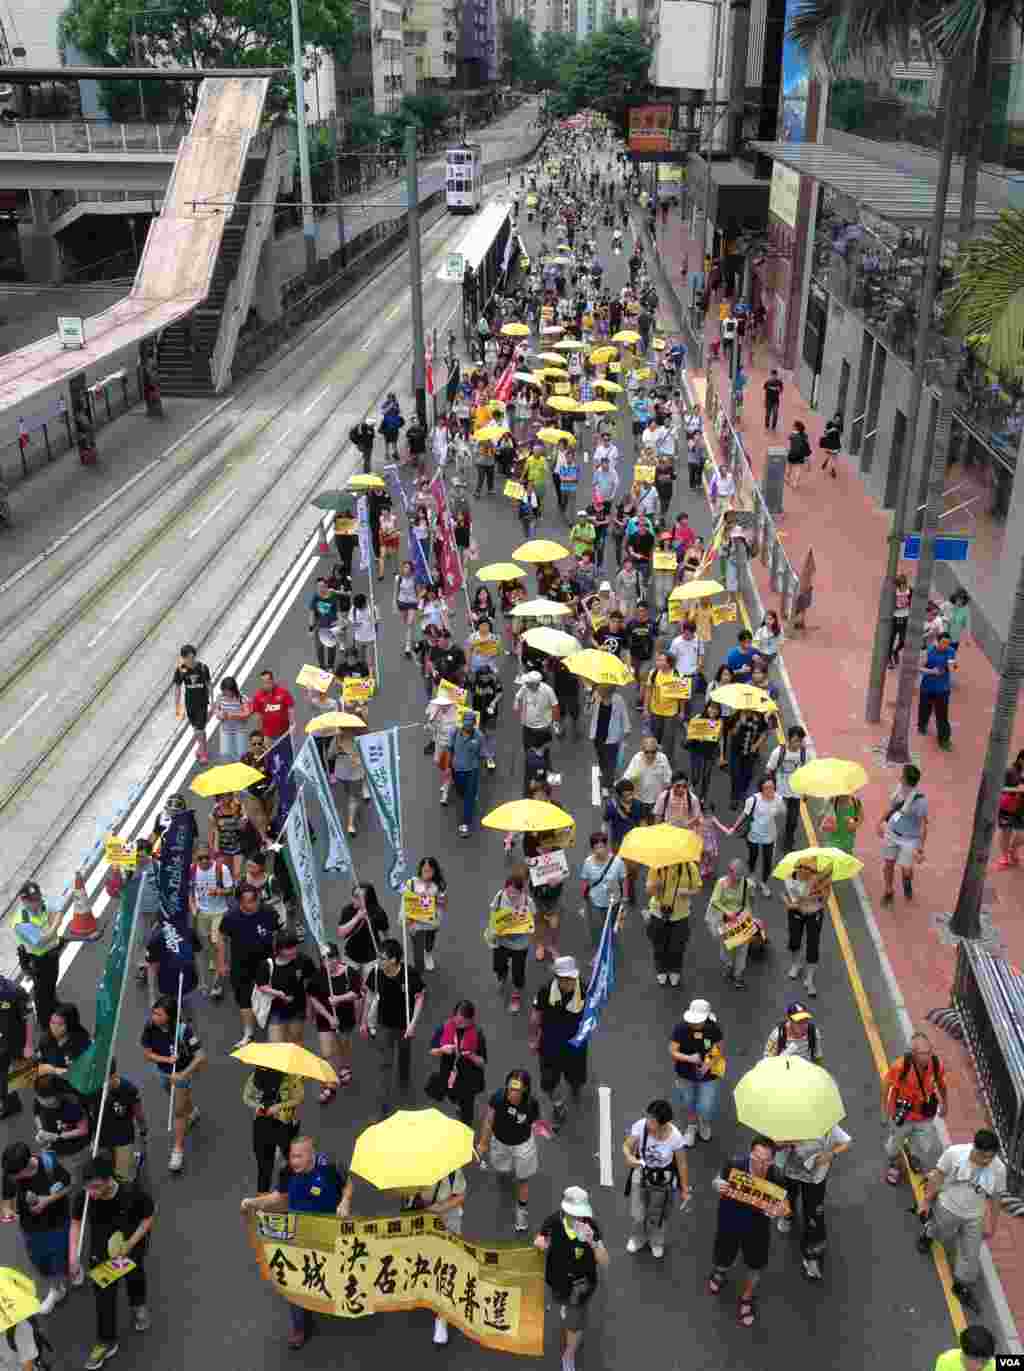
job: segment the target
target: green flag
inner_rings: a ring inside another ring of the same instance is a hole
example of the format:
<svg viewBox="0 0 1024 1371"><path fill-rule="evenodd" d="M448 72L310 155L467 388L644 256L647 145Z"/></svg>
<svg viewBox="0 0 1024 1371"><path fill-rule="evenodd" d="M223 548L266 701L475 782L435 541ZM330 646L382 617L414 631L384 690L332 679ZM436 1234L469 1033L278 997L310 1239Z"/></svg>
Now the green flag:
<svg viewBox="0 0 1024 1371"><path fill-rule="evenodd" d="M139 898L143 883L141 876L135 875L122 888L120 908L113 923L111 946L97 989L94 1039L92 1045L73 1062L66 1078L73 1088L85 1095L93 1095L101 1091L105 1083L113 1050L123 986L129 959Z"/></svg>

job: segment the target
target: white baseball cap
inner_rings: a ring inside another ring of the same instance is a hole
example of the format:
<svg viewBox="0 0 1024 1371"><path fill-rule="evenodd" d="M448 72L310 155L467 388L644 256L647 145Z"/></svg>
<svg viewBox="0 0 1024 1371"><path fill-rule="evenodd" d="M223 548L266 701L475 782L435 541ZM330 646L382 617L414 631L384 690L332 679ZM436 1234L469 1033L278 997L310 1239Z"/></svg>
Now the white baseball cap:
<svg viewBox="0 0 1024 1371"><path fill-rule="evenodd" d="M710 1003L705 1000L695 998L690 1004L683 1016L684 1022L693 1025L698 1025L704 1023L712 1016Z"/></svg>
<svg viewBox="0 0 1024 1371"><path fill-rule="evenodd" d="M587 1218L593 1218L593 1212L587 1191L580 1186L569 1186L564 1190L561 1205L561 1210L572 1217Z"/></svg>

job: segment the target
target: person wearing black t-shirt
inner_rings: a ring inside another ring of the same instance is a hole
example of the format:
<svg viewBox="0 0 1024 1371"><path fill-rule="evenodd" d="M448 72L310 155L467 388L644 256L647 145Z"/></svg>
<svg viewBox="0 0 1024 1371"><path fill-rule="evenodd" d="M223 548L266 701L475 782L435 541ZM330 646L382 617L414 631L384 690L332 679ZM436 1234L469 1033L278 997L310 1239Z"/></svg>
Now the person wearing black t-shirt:
<svg viewBox="0 0 1024 1371"><path fill-rule="evenodd" d="M24 990L12 980L0 975L0 1120L21 1112L22 1104L17 1092L9 1093L8 1076L13 1063L33 1055L32 1048L33 1035L30 1023L30 1005L28 996Z"/></svg>
<svg viewBox="0 0 1024 1371"><path fill-rule="evenodd" d="M144 1141L148 1139L148 1128L139 1090L131 1081L119 1074L116 1061L111 1059L109 1085L99 1136L99 1148L111 1155L117 1181L134 1181L138 1171L136 1156L136 1137Z"/></svg>
<svg viewBox="0 0 1024 1371"><path fill-rule="evenodd" d="M285 1042L302 1043L306 1013L306 982L315 970L311 959L299 951L301 944L297 934L283 931L275 934L273 942L273 955L262 968L262 974L258 981L259 988L272 994L273 1002L267 1023L268 1037L271 1042Z"/></svg>
<svg viewBox="0 0 1024 1371"><path fill-rule="evenodd" d="M73 1185L77 1185L89 1155L89 1144L92 1130L88 1114L82 1099L62 1077L52 1074L37 1079L34 1107L37 1141L54 1153L71 1177Z"/></svg>
<svg viewBox="0 0 1024 1371"><path fill-rule="evenodd" d="M165 995L155 1003L141 1037L141 1044L145 1058L157 1066L163 1088L169 1094L174 1093L174 1138L167 1168L173 1173L181 1172L184 1161L184 1141L187 1130L198 1122L200 1115L193 1103L192 1086L195 1075L205 1066L207 1058L201 1042L192 1024L183 1016L179 1019L176 998Z"/></svg>
<svg viewBox="0 0 1024 1371"><path fill-rule="evenodd" d="M197 759L202 763L208 762L205 730L209 714L211 682L211 675L207 665L197 659L197 649L192 644L185 644L180 651L178 664L173 677L174 698L176 715L180 718L184 714L195 734Z"/></svg>
<svg viewBox="0 0 1024 1371"><path fill-rule="evenodd" d="M595 647L618 657L626 643L626 629L623 615L618 611L613 611L609 618L608 624L603 626L594 634Z"/></svg>
<svg viewBox="0 0 1024 1371"><path fill-rule="evenodd" d="M34 1155L23 1141L8 1144L3 1153L3 1207L5 1220L17 1215L30 1261L39 1274L51 1282L51 1288L42 1302L40 1314L49 1314L67 1294L68 1233L70 1220L71 1177L49 1149Z"/></svg>
<svg viewBox="0 0 1024 1371"><path fill-rule="evenodd" d="M537 1173L539 1162L534 1127L540 1117L539 1103L531 1093L531 1078L526 1070L517 1070L509 1073L504 1086L490 1097L477 1146L481 1158L488 1155L490 1168L500 1174L513 1174L517 1184L515 1219L515 1232L528 1232L528 1203L530 1178Z"/></svg>
<svg viewBox="0 0 1024 1371"><path fill-rule="evenodd" d="M655 625L651 620L650 611L647 605L642 603L637 608L635 617L630 620L625 629L625 643L628 647L633 669L638 681L640 680L644 669L649 665L653 656L656 637Z"/></svg>
<svg viewBox="0 0 1024 1371"><path fill-rule="evenodd" d="M709 1294L720 1294L729 1270L741 1253L746 1270L746 1280L738 1298L737 1317L742 1327L752 1328L757 1318L755 1292L762 1271L768 1261L773 1219L789 1217L791 1212L788 1200L784 1198L762 1208L734 1199L727 1193L730 1172L736 1170L759 1180L784 1187L783 1173L773 1164L777 1146L766 1137L758 1136L752 1141L748 1155L735 1158L726 1162L711 1185L720 1195L718 1225L713 1249L712 1270L707 1282Z"/></svg>
<svg viewBox="0 0 1024 1371"><path fill-rule="evenodd" d="M609 1255L603 1243L600 1230L594 1219L587 1191L577 1186L569 1186L564 1191L560 1210L546 1219L534 1241L534 1246L546 1254L545 1280L560 1308L562 1371L575 1371L575 1352L586 1325L588 1307L598 1285L598 1268L608 1268Z"/></svg>
<svg viewBox="0 0 1024 1371"><path fill-rule="evenodd" d="M364 883L354 888L352 901L344 906L339 917L337 936L345 962L365 976L377 960L380 944L387 934L389 922L387 913L380 904L373 883Z"/></svg>
<svg viewBox="0 0 1024 1371"><path fill-rule="evenodd" d="M379 1118L386 1118L390 1111L397 1058L398 1088L403 1091L408 1090L411 1067L411 1041L415 1034L425 998L425 985L418 970L404 965L401 945L396 939L387 939L381 944L377 966L369 972L366 982L367 994L364 998L360 1034L367 1037L374 1017L377 1030L375 1040L379 1054Z"/></svg>
<svg viewBox="0 0 1024 1371"><path fill-rule="evenodd" d="M101 1154L89 1161L85 1173L86 1193L80 1193L73 1202L69 1239L69 1264L73 1280L79 1272L78 1253L87 1195L88 1217L87 1231L90 1268L105 1262L114 1256L125 1257L135 1263L134 1268L105 1288L94 1284L97 1325L97 1342L86 1364L86 1368L99 1368L118 1351L117 1316L118 1290L126 1290L135 1332L145 1332L152 1324L146 1303L147 1285L145 1266L149 1235L153 1227L155 1208L152 1198L137 1186L116 1181L111 1158Z"/></svg>
<svg viewBox="0 0 1024 1371"><path fill-rule="evenodd" d="M220 936L230 941L230 980L242 1022L242 1037L234 1046L247 1046L255 1034L256 1024L251 1006L252 992L257 982L267 974L265 964L272 954L274 935L282 921L277 911L261 897L261 891L245 884L238 889L237 901L221 919Z"/></svg>
<svg viewBox="0 0 1024 1371"><path fill-rule="evenodd" d="M347 965L340 956L337 944L327 946L319 967L312 969L305 982L305 990L319 1038L320 1054L334 1066L341 1087L352 1084L352 1035L361 1006L363 992L360 972ZM336 1087L324 1084L319 1092L320 1104L328 1104L336 1094Z"/></svg>

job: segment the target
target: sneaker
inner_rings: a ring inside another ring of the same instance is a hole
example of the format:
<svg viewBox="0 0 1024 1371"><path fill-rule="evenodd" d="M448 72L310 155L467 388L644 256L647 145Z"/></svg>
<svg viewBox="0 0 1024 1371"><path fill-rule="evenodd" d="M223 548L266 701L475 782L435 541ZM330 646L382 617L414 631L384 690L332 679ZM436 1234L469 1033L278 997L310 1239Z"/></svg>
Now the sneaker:
<svg viewBox="0 0 1024 1371"><path fill-rule="evenodd" d="M664 1256L664 1245L651 1242L651 1250L652 1256L659 1259Z"/></svg>
<svg viewBox="0 0 1024 1371"><path fill-rule="evenodd" d="M433 1342L436 1345L447 1345L449 1338L448 1323L440 1317L435 1317L434 1323Z"/></svg>
<svg viewBox="0 0 1024 1371"><path fill-rule="evenodd" d="M712 1136L712 1131L709 1123L704 1120L698 1120L698 1133L701 1140L705 1142L710 1141Z"/></svg>
<svg viewBox="0 0 1024 1371"><path fill-rule="evenodd" d="M224 991L222 979L216 976L210 988L209 995L210 999L215 1000L219 1000L223 998Z"/></svg>
<svg viewBox="0 0 1024 1371"><path fill-rule="evenodd" d="M772 893L770 885L767 881L760 881L760 887L763 894L770 897Z"/></svg>
<svg viewBox="0 0 1024 1371"><path fill-rule="evenodd" d="M776 1226L779 1233L784 1234L788 1234L792 1228L792 1222L791 1218L781 1217L776 1220Z"/></svg>
<svg viewBox="0 0 1024 1371"><path fill-rule="evenodd" d="M659 985L664 986L667 984L667 975L664 973L656 973L656 980Z"/></svg>
<svg viewBox="0 0 1024 1371"><path fill-rule="evenodd" d="M787 971L788 978L795 981L800 975L803 968L801 962L794 962Z"/></svg>
<svg viewBox="0 0 1024 1371"><path fill-rule="evenodd" d="M99 1342L93 1346L88 1359L84 1364L85 1371L98 1371L104 1364L118 1353L120 1345L116 1342L110 1343Z"/></svg>
<svg viewBox="0 0 1024 1371"><path fill-rule="evenodd" d="M648 1244L646 1239L633 1236L629 1238L626 1247L627 1253L635 1254L643 1249Z"/></svg>
<svg viewBox="0 0 1024 1371"><path fill-rule="evenodd" d="M981 1306L971 1287L959 1281L954 1281L952 1287L953 1292L965 1310L978 1315L981 1311Z"/></svg>
<svg viewBox="0 0 1024 1371"><path fill-rule="evenodd" d="M147 1306L143 1305L138 1305L132 1310L134 1331L142 1333L148 1331L151 1327L152 1320Z"/></svg>
<svg viewBox="0 0 1024 1371"><path fill-rule="evenodd" d="M187 1130L190 1130L198 1124L201 1116L199 1108L193 1108L188 1117L186 1125Z"/></svg>
<svg viewBox="0 0 1024 1371"><path fill-rule="evenodd" d="M932 1248L932 1242L926 1231L922 1231L916 1240L915 1245L918 1252L924 1256L930 1256Z"/></svg>
<svg viewBox="0 0 1024 1371"><path fill-rule="evenodd" d="M810 1280L817 1282L823 1280L823 1273L819 1262L817 1258L802 1258L802 1266L805 1276Z"/></svg>
<svg viewBox="0 0 1024 1371"><path fill-rule="evenodd" d="M49 1315L67 1296L68 1292L65 1282L59 1282L50 1288L46 1296L41 1303L37 1311L38 1315L43 1316Z"/></svg>
<svg viewBox="0 0 1024 1371"><path fill-rule="evenodd" d="M168 1170L173 1173L180 1173L183 1168L184 1155L182 1151L176 1149L171 1151L168 1166Z"/></svg>
<svg viewBox="0 0 1024 1371"><path fill-rule="evenodd" d="M287 1343L290 1350L300 1350L304 1347L307 1337L306 1331L302 1329L296 1329L292 1328L289 1333Z"/></svg>
<svg viewBox="0 0 1024 1371"><path fill-rule="evenodd" d="M485 762L486 768L492 771L496 769L496 760L492 758L487 758Z"/></svg>
<svg viewBox="0 0 1024 1371"><path fill-rule="evenodd" d="M804 976L803 984L807 995L812 998L816 998L817 992L813 976L808 974Z"/></svg>
<svg viewBox="0 0 1024 1371"><path fill-rule="evenodd" d="M3 1109L0 1112L0 1120L13 1117L21 1113L23 1108L22 1102L19 1095L16 1092L9 1095Z"/></svg>
<svg viewBox="0 0 1024 1371"><path fill-rule="evenodd" d="M521 1008L521 997L520 992L514 990L511 995L509 1005L509 1012L514 1014L520 1012Z"/></svg>
<svg viewBox="0 0 1024 1371"><path fill-rule="evenodd" d="M235 1044L235 1049L239 1049L248 1046L253 1040L253 1034L247 1031L243 1035Z"/></svg>
<svg viewBox="0 0 1024 1371"><path fill-rule="evenodd" d="M466 824L460 824L458 827L458 832L460 837L468 837L470 832L469 826Z"/></svg>
<svg viewBox="0 0 1024 1371"><path fill-rule="evenodd" d="M75 1288L79 1288L84 1284L85 1278L85 1273L84 1268L80 1266L75 1275L71 1277L70 1283Z"/></svg>
<svg viewBox="0 0 1024 1371"><path fill-rule="evenodd" d="M517 1204L515 1211L514 1231L518 1233L523 1233L529 1231L528 1211L526 1207Z"/></svg>
<svg viewBox="0 0 1024 1371"><path fill-rule="evenodd" d="M683 1134L683 1146L687 1148L693 1147L696 1141L697 1133L697 1126L691 1124L685 1130Z"/></svg>
<svg viewBox="0 0 1024 1371"><path fill-rule="evenodd" d="M440 804L445 807L449 801L449 786L443 784L440 788Z"/></svg>
<svg viewBox="0 0 1024 1371"><path fill-rule="evenodd" d="M669 973L669 982L671 986L678 987L681 982L681 977L679 973Z"/></svg>
<svg viewBox="0 0 1024 1371"><path fill-rule="evenodd" d="M424 953L424 968L426 971L433 972L436 968L435 960L431 952L428 951Z"/></svg>

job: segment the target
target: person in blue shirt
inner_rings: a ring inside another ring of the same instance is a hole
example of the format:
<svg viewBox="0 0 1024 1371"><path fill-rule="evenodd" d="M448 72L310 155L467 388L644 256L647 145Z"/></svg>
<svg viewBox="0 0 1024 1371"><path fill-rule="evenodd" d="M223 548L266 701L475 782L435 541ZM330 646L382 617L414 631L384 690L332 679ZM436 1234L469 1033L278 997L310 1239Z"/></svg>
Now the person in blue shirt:
<svg viewBox="0 0 1024 1371"><path fill-rule="evenodd" d="M752 634L746 630L742 630L738 635L738 645L729 651L726 658L726 663L734 679L739 682L745 683L749 682L756 655L753 646Z"/></svg>
<svg viewBox="0 0 1024 1371"><path fill-rule="evenodd" d="M935 714L939 747L947 751L952 749L949 715L949 703L951 688L951 672L957 670L956 649L948 632L941 632L933 645L924 652L918 706L918 730L921 735L927 734L931 715Z"/></svg>
<svg viewBox="0 0 1024 1371"><path fill-rule="evenodd" d="M312 1137L300 1136L293 1140L289 1149L287 1165L281 1169L274 1191L241 1200L241 1212L247 1214L257 1211L337 1215L345 1219L350 1215L353 1189L349 1172L340 1168L325 1154L317 1153ZM291 1329L288 1340L288 1347L294 1351L302 1348L313 1331L312 1313L299 1306L290 1303L289 1310Z"/></svg>
<svg viewBox="0 0 1024 1371"><path fill-rule="evenodd" d="M459 835L465 838L469 835L474 818L479 791L480 773L483 754L483 738L477 727L477 714L473 711L467 711L463 716L461 727L453 727L449 745L452 756L451 765L456 793L462 798L462 822L459 826Z"/></svg>

